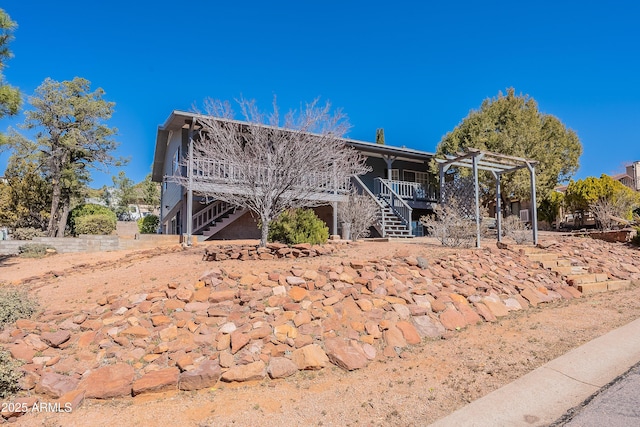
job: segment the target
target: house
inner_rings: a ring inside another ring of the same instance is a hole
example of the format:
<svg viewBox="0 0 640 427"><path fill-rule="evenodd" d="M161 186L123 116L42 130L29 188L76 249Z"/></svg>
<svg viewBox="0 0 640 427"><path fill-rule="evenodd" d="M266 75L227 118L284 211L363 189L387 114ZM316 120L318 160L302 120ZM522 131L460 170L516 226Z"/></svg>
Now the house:
<svg viewBox="0 0 640 427"><path fill-rule="evenodd" d="M215 159L198 159L198 166L194 167L192 191L170 179L174 174L189 178L183 160L188 158L189 146L193 136L193 124L205 117L197 114L173 110L163 125L158 126L152 174L152 180L161 184L160 230L164 234L193 235L202 240L225 239L252 239L261 237L257 222L250 212L219 200L211 200L201 191L207 186L213 185L233 191L233 186L228 184L229 175L225 165L207 166L215 163ZM420 216L432 212L433 204L438 201L438 188L435 177L429 170L429 163L435 154L417 150L348 139L344 139L344 143L359 151L366 159L366 164L372 169L366 175L352 178L351 183L359 192L375 200L379 210L378 221L374 228L377 235L385 237L408 237L421 234ZM336 203L346 200L349 188L345 185L327 189L326 183L319 186L315 197L326 202L325 206L315 207L316 214L327 223L332 234L338 234ZM224 176L214 171L226 169Z"/></svg>
<svg viewBox="0 0 640 427"><path fill-rule="evenodd" d="M640 191L640 161L636 161L631 164L626 166L624 173L619 174L612 176L612 179L616 180L635 191Z"/></svg>
<svg viewBox="0 0 640 427"><path fill-rule="evenodd" d="M626 174L631 177L631 181L633 186L631 188L635 190L640 192L640 161L635 161L630 165L626 166Z"/></svg>

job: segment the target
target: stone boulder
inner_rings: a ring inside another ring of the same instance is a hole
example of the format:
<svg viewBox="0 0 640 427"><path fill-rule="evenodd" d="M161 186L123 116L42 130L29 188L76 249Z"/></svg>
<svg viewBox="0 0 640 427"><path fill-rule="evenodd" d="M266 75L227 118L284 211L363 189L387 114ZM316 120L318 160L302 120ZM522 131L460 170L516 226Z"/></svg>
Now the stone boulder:
<svg viewBox="0 0 640 427"><path fill-rule="evenodd" d="M266 365L262 360L243 365L235 366L222 374L221 379L226 382L240 382L263 379L266 375Z"/></svg>
<svg viewBox="0 0 640 427"><path fill-rule="evenodd" d="M40 378L39 382L35 388L36 393L42 394L58 398L71 391L75 390L80 380L72 377L51 372L45 372Z"/></svg>
<svg viewBox="0 0 640 427"><path fill-rule="evenodd" d="M135 373L134 368L128 364L122 363L111 365L96 369L88 374L80 383L78 388L85 390L85 398L104 399L127 396L131 395L132 385Z"/></svg>
<svg viewBox="0 0 640 427"><path fill-rule="evenodd" d="M179 377L178 382L178 388L181 390L198 390L212 387L217 383L221 376L221 370L220 366L216 361L210 360L205 360L195 369L190 371L182 372Z"/></svg>
<svg viewBox="0 0 640 427"><path fill-rule="evenodd" d="M291 360L287 358L283 357L272 357L269 362L269 366L267 368L267 372L272 379L280 378L284 378L292 375L296 373L298 369L297 365Z"/></svg>
<svg viewBox="0 0 640 427"><path fill-rule="evenodd" d="M344 369L349 371L366 367L369 362L369 360L363 350L359 347L351 345L349 341L339 338L327 338L325 342L326 353L330 361L334 364Z"/></svg>
<svg viewBox="0 0 640 427"><path fill-rule="evenodd" d="M292 352L292 360L300 370L312 370L321 369L329 365L330 362L324 350L318 344L310 344Z"/></svg>
<svg viewBox="0 0 640 427"><path fill-rule="evenodd" d="M150 372L144 375L133 383L132 388L132 394L135 396L144 393L165 391L168 390L176 390L178 382L179 370L180 369L173 367Z"/></svg>

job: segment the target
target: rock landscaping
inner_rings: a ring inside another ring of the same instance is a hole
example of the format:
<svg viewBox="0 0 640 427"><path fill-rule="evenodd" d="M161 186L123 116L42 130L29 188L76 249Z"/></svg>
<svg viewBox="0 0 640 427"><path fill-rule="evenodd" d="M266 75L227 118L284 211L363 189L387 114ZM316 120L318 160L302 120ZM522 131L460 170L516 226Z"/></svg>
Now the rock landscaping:
<svg viewBox="0 0 640 427"><path fill-rule="evenodd" d="M232 259L237 259L242 261L257 260L270 260L280 258L297 258L312 257L330 254L335 251L336 245L349 244L349 241L335 240L330 243L322 245L313 245L306 243L289 246L289 245L278 243L270 243L262 248L256 245L229 245L217 246L205 249L203 260L210 261L222 261Z"/></svg>
<svg viewBox="0 0 640 427"><path fill-rule="evenodd" d="M77 313L62 309L45 311L34 320L20 319L0 333L0 341L13 357L24 362L21 386L26 394L35 394L74 408L85 398L105 399L172 390L197 390L213 387L218 381L231 382L260 381L288 377L302 370L318 370L334 365L348 371L365 368L372 360L401 357L410 346L420 345L424 339L450 338L461 329L482 322L494 322L510 313L556 300L578 298L585 294L616 289L640 280L640 265L621 246L587 239L569 239L561 243L548 241L542 248L504 246L464 251L430 260L410 255L368 260L346 259L338 266L322 266L311 269L294 261L289 268L252 274L238 274L224 268L211 268L192 284L163 283L138 294L104 296L95 305ZM298 251L319 251L310 247Z"/></svg>

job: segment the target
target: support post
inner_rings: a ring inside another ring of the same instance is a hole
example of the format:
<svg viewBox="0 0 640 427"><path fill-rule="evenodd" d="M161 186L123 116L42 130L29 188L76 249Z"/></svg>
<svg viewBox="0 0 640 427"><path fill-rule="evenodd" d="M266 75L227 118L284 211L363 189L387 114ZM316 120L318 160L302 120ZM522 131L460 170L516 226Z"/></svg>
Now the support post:
<svg viewBox="0 0 640 427"><path fill-rule="evenodd" d="M338 202L332 202L333 219L332 224L332 234L337 236L338 232L338 217L337 213L338 209Z"/></svg>
<svg viewBox="0 0 640 427"><path fill-rule="evenodd" d="M387 167L387 179L391 181L392 179L392 171L391 173L393 161L397 158L393 157L385 156L383 157L386 163Z"/></svg>
<svg viewBox="0 0 640 427"><path fill-rule="evenodd" d="M186 243L188 247L192 245L193 219L193 173L193 132L196 121L196 118L194 117L190 126L188 136L188 171L187 169L188 177L187 200L187 225L186 223L187 229L186 231L187 235Z"/></svg>
<svg viewBox="0 0 640 427"><path fill-rule="evenodd" d="M501 203L501 187L500 182L501 178L501 174L493 172L493 174L496 180L496 219L497 237L497 241L501 243L502 237L502 215L501 208L502 210Z"/></svg>
<svg viewBox="0 0 640 427"><path fill-rule="evenodd" d="M164 188L166 180L166 177L163 177L162 184L161 182L160 189L160 197L159 218L159 230L160 230L159 234L165 234L164 231L164 224L163 226L164 218L164 206L163 208L164 200Z"/></svg>
<svg viewBox="0 0 640 427"><path fill-rule="evenodd" d="M481 247L480 238L480 220L479 197L478 169L478 156L473 155L472 160L473 171L474 183L475 207L476 231L476 247L479 248Z"/></svg>
<svg viewBox="0 0 640 427"><path fill-rule="evenodd" d="M444 204L444 188L445 184L444 179L444 175L445 171L444 166L445 165L439 164L439 200L440 204Z"/></svg>
<svg viewBox="0 0 640 427"><path fill-rule="evenodd" d="M531 200L532 208L531 206L532 213L531 217L533 240L533 244L537 246L538 240L538 234L537 213L536 186L535 165L528 162L526 163L530 173L531 189Z"/></svg>

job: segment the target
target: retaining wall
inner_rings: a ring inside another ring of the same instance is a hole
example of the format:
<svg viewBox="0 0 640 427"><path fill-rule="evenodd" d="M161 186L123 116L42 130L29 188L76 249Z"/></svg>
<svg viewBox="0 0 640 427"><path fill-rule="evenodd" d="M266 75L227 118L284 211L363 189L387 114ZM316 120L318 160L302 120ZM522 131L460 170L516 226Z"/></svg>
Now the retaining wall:
<svg viewBox="0 0 640 427"><path fill-rule="evenodd" d="M110 251L128 249L142 249L179 243L180 236L174 235L137 235L132 238L123 238L113 235L102 236L88 235L81 235L77 238L71 237L60 238L44 237L37 237L30 241L14 240L4 241L0 241L0 255L9 255L18 254L20 246L29 243L45 244L54 247L60 253L83 252L93 252Z"/></svg>

